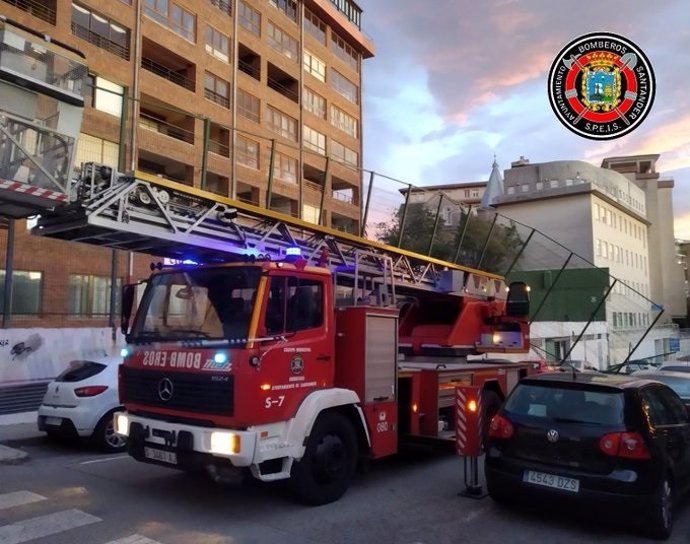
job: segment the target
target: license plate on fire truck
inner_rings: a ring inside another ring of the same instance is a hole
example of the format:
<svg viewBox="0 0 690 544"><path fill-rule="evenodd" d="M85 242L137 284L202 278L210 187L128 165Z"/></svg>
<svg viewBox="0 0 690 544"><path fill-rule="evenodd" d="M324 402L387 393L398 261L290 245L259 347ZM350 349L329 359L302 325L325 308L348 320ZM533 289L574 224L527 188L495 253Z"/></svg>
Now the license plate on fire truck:
<svg viewBox="0 0 690 544"><path fill-rule="evenodd" d="M148 447L144 447L144 453L145 457L149 459L166 463L171 464L177 464L177 457L176 453L157 449Z"/></svg>
<svg viewBox="0 0 690 544"><path fill-rule="evenodd" d="M526 470L523 475L523 481L530 483L575 493L579 492L579 480L577 479L560 476L552 474L528 470Z"/></svg>

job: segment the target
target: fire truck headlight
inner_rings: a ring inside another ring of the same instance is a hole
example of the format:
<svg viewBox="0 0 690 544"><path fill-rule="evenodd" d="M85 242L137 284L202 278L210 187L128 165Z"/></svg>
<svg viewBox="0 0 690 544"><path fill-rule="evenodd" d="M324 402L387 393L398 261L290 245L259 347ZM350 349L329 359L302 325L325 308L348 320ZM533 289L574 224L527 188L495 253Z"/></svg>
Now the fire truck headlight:
<svg viewBox="0 0 690 544"><path fill-rule="evenodd" d="M499 333L494 333L492 339L494 344L500 344L502 341L502 335Z"/></svg>
<svg viewBox="0 0 690 544"><path fill-rule="evenodd" d="M220 431L216 431L211 434L211 453L226 455L238 454L240 451L240 436L234 433Z"/></svg>
<svg viewBox="0 0 690 544"><path fill-rule="evenodd" d="M116 433L121 435L128 436L129 434L129 422L128 417L124 414L117 414L114 421L115 431Z"/></svg>

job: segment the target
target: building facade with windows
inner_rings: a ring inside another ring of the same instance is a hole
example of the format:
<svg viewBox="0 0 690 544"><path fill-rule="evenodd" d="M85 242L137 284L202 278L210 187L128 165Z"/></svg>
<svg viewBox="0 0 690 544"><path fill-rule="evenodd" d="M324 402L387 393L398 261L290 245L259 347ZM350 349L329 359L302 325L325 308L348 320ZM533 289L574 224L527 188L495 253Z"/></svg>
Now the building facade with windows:
<svg viewBox="0 0 690 544"><path fill-rule="evenodd" d="M685 301L682 269L677 263L672 223L671 189L674 184L669 180L653 185L639 182L634 175L626 175L618 169L641 165L638 156L615 159L605 159L600 167L581 161L560 161L530 164L529 160L522 158L505 171L504 195L494 204L500 214L546 233L583 260L577 266L581 268L591 265L608 270L612 278L602 296L606 297L605 322L591 335L589 361L600 368L623 361L648 326L656 322L657 326L636 357L670 353L671 338L678 335L673 320L684 309L676 309L677 303ZM573 332L565 327L557 341L567 344ZM599 348L604 335L608 335L607 350ZM644 161L649 178L654 162ZM563 258L559 255L553 267L557 270ZM666 207L660 212L660 201ZM615 332L618 344L612 340Z"/></svg>
<svg viewBox="0 0 690 544"><path fill-rule="evenodd" d="M91 83L75 164L93 160L126 171L138 170L348 232L360 232L362 137L362 61L375 55L372 41L361 31L361 8L349 0L0 0L0 14L80 50L86 57ZM111 309L110 284L148 276L149 257L31 236L23 219L12 225L13 248L8 248L8 229L0 230L1 260L12 250L13 291L4 327L105 326Z"/></svg>

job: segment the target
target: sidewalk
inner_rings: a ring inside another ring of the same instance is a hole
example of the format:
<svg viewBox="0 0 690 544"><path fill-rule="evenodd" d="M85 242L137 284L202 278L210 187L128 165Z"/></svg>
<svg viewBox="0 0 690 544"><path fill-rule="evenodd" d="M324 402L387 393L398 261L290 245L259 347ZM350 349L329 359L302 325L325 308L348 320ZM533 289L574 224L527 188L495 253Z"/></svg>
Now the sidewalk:
<svg viewBox="0 0 690 544"><path fill-rule="evenodd" d="M5 444L10 444L16 446L15 442L31 438L38 437L44 435L38 430L36 422L37 414L35 411L16 414L4 415L0 415L0 465L7 464L16 464L28 460L28 454L20 448L21 446L12 447Z"/></svg>

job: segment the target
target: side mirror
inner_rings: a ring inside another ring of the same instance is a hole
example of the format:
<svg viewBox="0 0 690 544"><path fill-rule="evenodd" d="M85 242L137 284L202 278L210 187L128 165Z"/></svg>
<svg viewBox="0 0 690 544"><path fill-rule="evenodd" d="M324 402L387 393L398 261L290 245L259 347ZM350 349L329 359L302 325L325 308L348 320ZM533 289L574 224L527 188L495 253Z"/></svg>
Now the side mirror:
<svg viewBox="0 0 690 544"><path fill-rule="evenodd" d="M122 291L121 327L121 330L124 335L127 335L129 331L129 324L134 301L135 296L138 284L128 284L123 286Z"/></svg>

